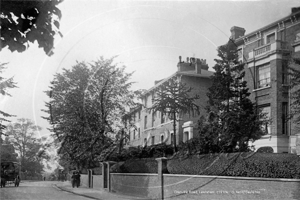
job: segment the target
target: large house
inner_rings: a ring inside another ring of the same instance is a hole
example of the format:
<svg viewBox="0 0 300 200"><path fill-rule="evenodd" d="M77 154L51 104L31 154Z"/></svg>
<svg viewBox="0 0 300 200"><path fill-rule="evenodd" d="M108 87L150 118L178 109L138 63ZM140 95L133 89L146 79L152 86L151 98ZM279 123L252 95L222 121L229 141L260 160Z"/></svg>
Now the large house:
<svg viewBox="0 0 300 200"><path fill-rule="evenodd" d="M165 84L174 79L193 88L191 95L194 93L200 95L200 99L195 103L200 106L200 111L201 115L205 114L205 110L203 109L208 99L206 95L207 89L211 85L210 77L214 72L209 71L205 60L194 58L187 58L187 61L182 61L180 57L176 72L170 76L160 81L155 81L155 85L143 94L142 101L143 106L141 106L131 110L129 114L131 117L131 124L136 125L130 131L130 137L129 146L139 146L159 144L163 142L167 144L173 143L173 121L168 118L168 116L158 112L155 113L146 109L152 107L152 99L156 91ZM194 133L197 129L197 123L199 116L180 115L176 127L176 143L184 142L194 137Z"/></svg>
<svg viewBox="0 0 300 200"><path fill-rule="evenodd" d="M295 126L292 121L288 121L287 118L290 108L291 101L290 96L287 68L289 59L296 54L300 55L300 8L292 8L291 14L283 18L245 35L245 29L240 27L235 26L231 28L231 39L234 40L238 47L239 59L246 64L245 68L246 72L245 78L248 83L248 86L251 92L251 99L269 116L271 123L267 128L268 134L264 136L259 140L254 143L256 149L262 146L271 146L275 152L282 153L295 153L296 139L296 131Z"/></svg>
<svg viewBox="0 0 300 200"><path fill-rule="evenodd" d="M288 66L288 62L291 56L300 56L300 8L292 8L292 13L283 18L245 35L245 29L240 27L235 26L231 28L231 38L238 47L238 52L240 61L245 63L245 79L251 92L251 100L256 103L269 118L271 123L266 128L268 133L259 140L253 143L256 149L263 146L268 146L272 147L275 153L296 153L296 138L299 137L300 144L300 133L299 136L294 122L286 119L291 109L291 92L289 88ZM167 78L160 81L156 81L154 86L146 91L143 97L143 106L132 110L130 114L132 115L138 131L131 131L130 138L130 145L135 146L165 142L171 145L173 129L172 121L165 116L158 113L154 114L146 110L152 105L151 100L157 89L172 79L177 79L186 84L194 88L193 92L197 93L202 97L197 103L202 109L200 113L206 115L203 108L207 101L206 93L211 83L210 76L214 73L209 71L205 60L191 58L184 62L180 59L177 68L177 72ZM176 139L177 142L185 141L194 137L199 117L180 116L180 120L177 124Z"/></svg>

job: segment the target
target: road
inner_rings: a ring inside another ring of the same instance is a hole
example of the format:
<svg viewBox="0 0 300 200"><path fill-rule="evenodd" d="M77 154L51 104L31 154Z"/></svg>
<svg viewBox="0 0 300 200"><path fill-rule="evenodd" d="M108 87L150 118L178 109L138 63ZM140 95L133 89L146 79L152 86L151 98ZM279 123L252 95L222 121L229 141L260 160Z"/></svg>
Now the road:
<svg viewBox="0 0 300 200"><path fill-rule="evenodd" d="M40 181L32 182L24 181L26 182L21 182L19 187L9 186L8 186L4 188L0 188L0 199L3 200L86 200L90 199L67 192L62 191L53 186L56 182L50 181Z"/></svg>

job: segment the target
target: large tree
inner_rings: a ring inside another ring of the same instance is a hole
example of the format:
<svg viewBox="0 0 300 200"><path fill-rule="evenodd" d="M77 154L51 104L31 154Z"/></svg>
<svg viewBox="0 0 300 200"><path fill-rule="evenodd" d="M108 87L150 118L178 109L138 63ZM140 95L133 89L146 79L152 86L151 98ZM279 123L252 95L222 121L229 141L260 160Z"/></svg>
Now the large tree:
<svg viewBox="0 0 300 200"><path fill-rule="evenodd" d="M61 12L58 8L57 5L63 1L61 0L1 0L0 5L0 25L1 33L0 52L3 48L8 47L10 51L14 51L23 52L29 47L29 43L34 43L36 40L39 46L39 47L44 49L45 53L48 55L52 55L52 50L54 43L54 39L55 35L60 34L59 29L59 22L61 18Z"/></svg>
<svg viewBox="0 0 300 200"><path fill-rule="evenodd" d="M159 112L167 115L173 122L173 138L174 144L173 142L175 152L177 151L176 136L176 124L179 119L179 115L187 114L194 115L195 113L199 114L199 106L194 102L200 97L197 95L191 95L192 88L183 83L178 81L179 80L175 78L169 80L165 83L158 89L156 90L152 100L152 106L148 109L153 112Z"/></svg>
<svg viewBox="0 0 300 200"><path fill-rule="evenodd" d="M9 96L11 95L7 92L7 88L8 89L16 87L16 85L12 78L6 79L0 76L0 95L3 96ZM0 138L3 134L3 130L7 127L1 122L9 122L9 120L7 120L7 117L11 117L12 115L0 110ZM0 63L0 74L2 74L4 69L5 69L5 65L8 63Z"/></svg>
<svg viewBox="0 0 300 200"><path fill-rule="evenodd" d="M291 109L289 118L293 119L293 120L297 126L296 128L299 129L300 119L300 57L292 56L291 57L289 61L289 66L288 68L289 72L288 72L290 79L289 81L291 93Z"/></svg>
<svg viewBox="0 0 300 200"><path fill-rule="evenodd" d="M50 96L50 101L46 103L47 108L46 112L50 115L47 118L52 125L53 138L60 144L58 153L61 159L69 162L77 167L88 166L93 167L96 157L100 155L101 151L113 143L113 141L109 136L117 131L115 129L119 124L122 116L125 112L125 107L132 104L133 93L129 90L132 84L129 80L132 73L126 73L124 66L120 67L113 63L113 59L105 59L101 58L94 62L89 64L82 62L78 63L70 70L65 69L62 73L56 74L54 79L51 83L50 90L46 93Z"/></svg>
<svg viewBox="0 0 300 200"><path fill-rule="evenodd" d="M239 62L235 44L230 40L227 44L219 47L218 52L219 59L215 59L216 63L214 67L215 71L214 75L212 77L212 86L210 87L207 95L209 99L207 110L208 115L207 120L201 120L200 125L200 137L206 147L206 151L221 151L225 152L242 151L248 151L249 141L253 142L261 137L265 132L262 128L263 124L267 123L264 119L262 114L251 101L249 98L250 94L247 87L247 83L244 79L245 73L243 64Z"/></svg>
<svg viewBox="0 0 300 200"><path fill-rule="evenodd" d="M48 160L49 157L45 150L46 147L44 146L45 138L40 138L37 134L41 129L41 127L35 125L31 120L22 118L23 119L19 119L14 123L8 124L5 134L8 135L9 141L14 147L16 151L19 155L19 157L21 164L21 168L23 172L27 172L28 174L33 176L42 173L44 168L43 161Z"/></svg>

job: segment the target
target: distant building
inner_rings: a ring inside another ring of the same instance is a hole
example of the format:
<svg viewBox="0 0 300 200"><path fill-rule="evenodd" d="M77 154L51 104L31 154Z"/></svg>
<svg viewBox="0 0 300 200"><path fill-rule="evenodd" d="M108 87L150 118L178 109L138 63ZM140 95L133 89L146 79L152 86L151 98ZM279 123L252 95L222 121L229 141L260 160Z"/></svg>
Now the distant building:
<svg viewBox="0 0 300 200"><path fill-rule="evenodd" d="M275 152L282 153L295 153L295 140L297 132L292 122L287 120L287 115L289 114L291 101L289 88L288 86L289 82L287 70L288 61L291 55L300 55L300 7L298 8L292 8L291 14L283 18L265 26L257 30L245 35L245 29L240 27L235 26L231 28L231 37L238 46L239 57L240 61L246 63L245 69L246 73L245 79L251 92L251 99L266 113L272 122L267 128L268 134L264 136L259 140L254 143L256 149L263 146L271 146Z"/></svg>
<svg viewBox="0 0 300 200"><path fill-rule="evenodd" d="M200 114L205 114L204 106L205 106L208 99L206 95L207 91L211 84L210 76L214 73L209 71L205 60L193 58L187 58L186 62L182 61L181 56L177 68L177 72L173 74L169 77L159 81L155 81L155 85L144 93L142 101L143 106L131 110L129 114L131 117L131 121L137 128L131 128L130 133L130 139L129 146L137 146L152 145L162 143L170 144L173 143L172 135L173 133L173 121L161 113L158 112L154 113L146 110L152 106L152 98L155 93L155 91L172 79L175 79L193 88L191 95L195 93L200 95L200 99L196 102L200 107ZM180 118L176 125L176 143L184 142L194 137L197 129L197 123L199 116L192 117L187 115L179 116Z"/></svg>

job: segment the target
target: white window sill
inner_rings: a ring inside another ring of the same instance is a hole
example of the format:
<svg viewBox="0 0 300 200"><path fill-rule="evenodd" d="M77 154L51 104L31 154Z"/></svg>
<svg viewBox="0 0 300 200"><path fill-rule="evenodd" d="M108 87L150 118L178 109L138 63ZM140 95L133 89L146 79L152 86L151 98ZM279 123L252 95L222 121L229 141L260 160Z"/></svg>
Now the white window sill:
<svg viewBox="0 0 300 200"><path fill-rule="evenodd" d="M267 87L258 88L253 90L253 92L254 92L266 89L271 88L271 86L265 86Z"/></svg>

